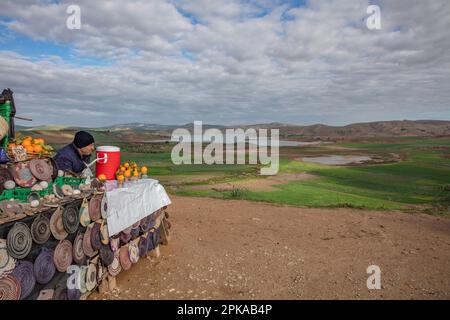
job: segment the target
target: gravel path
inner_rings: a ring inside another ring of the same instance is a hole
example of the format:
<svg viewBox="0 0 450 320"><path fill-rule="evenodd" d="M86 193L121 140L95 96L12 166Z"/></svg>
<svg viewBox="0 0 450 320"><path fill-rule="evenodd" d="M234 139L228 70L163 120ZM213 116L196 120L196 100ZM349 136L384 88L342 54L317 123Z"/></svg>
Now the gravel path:
<svg viewBox="0 0 450 320"><path fill-rule="evenodd" d="M203 198L173 197L173 203L168 210L172 224L170 245L161 248L161 257L142 259L128 271L122 273L117 277L118 291L102 295L95 293L89 299L388 299L450 299L450 218L382 211L365 211L349 209L315 209L280 206L237 200L222 200ZM381 269L382 290L368 290L366 284L368 276L366 270L369 265L378 265Z"/></svg>

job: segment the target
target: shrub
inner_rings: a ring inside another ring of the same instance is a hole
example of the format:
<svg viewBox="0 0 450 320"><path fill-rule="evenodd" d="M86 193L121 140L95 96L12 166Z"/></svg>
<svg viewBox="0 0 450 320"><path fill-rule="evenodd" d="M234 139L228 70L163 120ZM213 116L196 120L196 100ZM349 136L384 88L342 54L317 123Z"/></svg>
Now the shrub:
<svg viewBox="0 0 450 320"><path fill-rule="evenodd" d="M235 187L233 184L233 188L230 193L230 197L233 198L243 198L246 194L248 191L247 189L243 188Z"/></svg>

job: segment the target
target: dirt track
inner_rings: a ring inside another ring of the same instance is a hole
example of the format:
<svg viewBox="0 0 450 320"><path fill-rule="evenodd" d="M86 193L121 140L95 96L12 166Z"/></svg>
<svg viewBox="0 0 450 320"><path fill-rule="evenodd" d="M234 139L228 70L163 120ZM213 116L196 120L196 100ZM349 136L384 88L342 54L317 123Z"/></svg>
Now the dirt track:
<svg viewBox="0 0 450 320"><path fill-rule="evenodd" d="M92 294L91 299L393 299L450 299L450 219L424 215L414 215L398 212L365 211L348 209L311 209L280 206L235 200L231 201L200 198L172 197L173 205L169 207L170 220L172 224L170 245L161 248L161 257L142 259L132 268L118 276L117 281L120 291L110 294ZM368 290L366 268L373 263L381 268L382 290Z"/></svg>
<svg viewBox="0 0 450 320"><path fill-rule="evenodd" d="M291 181L299 181L313 179L317 177L313 175L306 173L301 173L299 174L282 174L274 176L270 176L263 179L249 179L241 180L225 183L198 185L189 186L188 189L193 190L207 190L230 191L234 188L242 188L247 189L253 191L274 191L279 190L273 187L287 183Z"/></svg>

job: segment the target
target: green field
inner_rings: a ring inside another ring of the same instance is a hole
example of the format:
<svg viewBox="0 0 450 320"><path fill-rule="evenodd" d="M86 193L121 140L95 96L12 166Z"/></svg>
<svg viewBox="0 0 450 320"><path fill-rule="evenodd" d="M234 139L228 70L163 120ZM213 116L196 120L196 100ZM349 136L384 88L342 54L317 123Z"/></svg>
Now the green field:
<svg viewBox="0 0 450 320"><path fill-rule="evenodd" d="M258 167L245 165L186 165L176 166L171 163L170 152L153 153L124 153L124 159L131 159L150 166L152 175L166 184L171 191L179 195L216 197L221 198L237 198L300 206L323 207L347 207L377 209L402 209L419 210L432 213L446 213L449 200L450 172L450 140L442 138L392 138L396 141L372 140L361 142L335 144L327 147L290 148L289 153L285 156L282 148L279 174L288 173L310 173L318 178L301 181L291 181L281 185L275 185L276 191L264 192L245 189L234 191L190 190L189 186L201 184L212 184L224 182L258 178ZM331 166L306 163L292 157L293 150L299 156L309 155L337 154L336 147L349 149L340 153L352 153L356 152L383 156L390 153L401 154L403 160L391 163L354 166ZM191 176L192 180L188 178L179 183L176 176ZM194 178L205 177L204 181L198 182Z"/></svg>

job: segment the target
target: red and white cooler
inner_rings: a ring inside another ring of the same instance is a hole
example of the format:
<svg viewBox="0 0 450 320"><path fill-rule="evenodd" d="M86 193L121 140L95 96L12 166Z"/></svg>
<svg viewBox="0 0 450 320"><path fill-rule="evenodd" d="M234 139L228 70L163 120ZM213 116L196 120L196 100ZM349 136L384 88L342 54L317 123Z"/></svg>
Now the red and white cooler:
<svg viewBox="0 0 450 320"><path fill-rule="evenodd" d="M115 180L115 174L120 166L121 161L120 154L120 148L113 146L101 146L96 148L97 157L98 161L96 163L96 175L97 177L102 174L105 175L107 180Z"/></svg>

